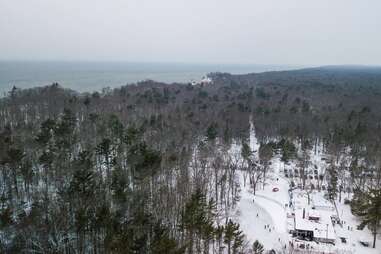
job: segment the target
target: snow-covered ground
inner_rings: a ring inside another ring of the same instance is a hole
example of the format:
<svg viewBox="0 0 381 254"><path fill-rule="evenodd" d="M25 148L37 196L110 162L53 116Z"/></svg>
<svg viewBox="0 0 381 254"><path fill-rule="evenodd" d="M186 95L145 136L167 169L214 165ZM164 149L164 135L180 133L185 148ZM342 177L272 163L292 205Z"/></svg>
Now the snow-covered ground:
<svg viewBox="0 0 381 254"><path fill-rule="evenodd" d="M336 203L338 211L340 218L343 222L343 227L337 226L336 229L337 235L340 237L346 237L348 244L343 244L339 243L341 248L353 250L353 253L364 253L381 254L381 238L378 234L376 249L371 248L369 247L365 247L360 244L360 241L365 241L369 242L370 246L372 245L373 237L370 231L366 227L362 230L357 230L357 226L360 222L351 212L349 205L345 205L343 200L341 203L337 199Z"/></svg>
<svg viewBox="0 0 381 254"><path fill-rule="evenodd" d="M279 157L275 156L272 160L265 186L258 184L255 197L247 177L246 182L242 171L238 171L237 177L241 187L241 198L234 211L234 217L240 224L243 231L247 237L250 245L256 240L260 241L267 250L273 249L278 250L291 249L291 243L294 248L293 253L330 253L353 254L381 254L381 240L379 236L376 249L362 246L359 241L364 239L369 242L372 242L373 237L369 230L365 229L361 231L356 229L359 222L356 217L352 215L349 206L338 202L336 203L337 209L329 201L324 198L324 191L308 191L297 189L292 192L292 201L289 192L290 181L299 179L285 177L284 169L296 169L295 163L291 163L287 165L280 161ZM293 229L294 225L294 218L292 217L293 209L288 206L291 200L295 206L308 210L312 210L312 206L316 206L315 210L321 217L320 224L328 225L328 230L320 230L322 235L329 234L336 238L335 245L297 240L289 233L289 229ZM311 160L310 173L317 169L319 174L324 174L326 165L321 146L316 151L312 150L310 154ZM257 152L259 147L255 134L253 126L250 137L250 147L255 152L253 156L258 156ZM337 216L344 222L343 226L337 225L332 225L331 220L331 216ZM231 149L230 153L236 157L240 154L240 145L234 144ZM300 249L296 251L296 247L304 244L310 248L309 252ZM345 237L348 243L342 243L340 237ZM317 179L309 179L308 183L314 183ZM275 186L279 191L273 192ZM324 181L319 184L326 184ZM327 210L324 206L328 206ZM320 209L318 205L322 206Z"/></svg>
<svg viewBox="0 0 381 254"><path fill-rule="evenodd" d="M281 205L266 196L261 197L258 195L254 196L249 184L246 184L246 186L242 188L240 201L237 207L235 215L240 224L243 231L246 235L250 243L254 242L255 240L259 240L264 245L266 249L275 249L282 248L288 239L286 213ZM240 183L243 183L243 177L242 172L239 172Z"/></svg>

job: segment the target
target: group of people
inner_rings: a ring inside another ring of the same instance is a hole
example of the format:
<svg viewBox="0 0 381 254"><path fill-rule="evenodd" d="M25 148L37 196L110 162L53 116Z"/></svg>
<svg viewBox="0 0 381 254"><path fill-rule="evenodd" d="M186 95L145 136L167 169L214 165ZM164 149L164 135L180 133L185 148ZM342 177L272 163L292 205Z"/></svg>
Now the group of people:
<svg viewBox="0 0 381 254"><path fill-rule="evenodd" d="M264 226L264 228L269 230L270 233L272 229L273 231L275 228L273 227L271 228L269 224L268 224Z"/></svg>
<svg viewBox="0 0 381 254"><path fill-rule="evenodd" d="M269 230L269 232L271 232L271 228L269 224L266 224L264 227L264 228ZM258 212L256 215L257 219L259 216ZM273 230L276 228L272 227ZM254 204L254 200L253 198L253 202Z"/></svg>

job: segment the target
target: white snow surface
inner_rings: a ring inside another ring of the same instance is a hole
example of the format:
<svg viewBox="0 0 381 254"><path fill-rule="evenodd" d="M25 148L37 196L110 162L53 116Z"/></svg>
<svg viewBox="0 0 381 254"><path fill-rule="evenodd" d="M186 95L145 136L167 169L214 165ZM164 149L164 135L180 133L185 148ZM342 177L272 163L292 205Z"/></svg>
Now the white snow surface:
<svg viewBox="0 0 381 254"><path fill-rule="evenodd" d="M258 184L255 197L247 178L245 184L243 171L238 171L237 175L241 188L241 197L231 216L239 223L248 241L250 247L255 240L260 241L267 250L283 250L286 246L288 254L291 242L295 248L301 244L309 245L314 250L295 250L289 253L312 253L319 254L323 253L352 254L381 254L381 240L379 235L377 239L378 243L375 249L363 246L358 242L365 239L371 244L373 237L369 230L365 229L361 231L355 228L359 223L357 218L351 214L350 207L336 201L337 209L330 209L314 210L314 214L319 214L321 218L321 223L329 223L329 235L336 238L336 245L297 240L288 233L290 229L294 229L294 219L292 215L293 211L288 206L290 201L289 186L291 179L284 177L283 169L296 169L296 164L292 162L287 165L280 161L279 156L275 156L272 160L266 183L263 187L263 183ZM312 210L313 202L316 204L324 204L334 208L334 205L324 198L323 191L310 191L310 204L308 204L308 198L307 191L297 189L292 192L294 204L299 207L304 207L308 210ZM324 174L326 165L322 147L320 145L316 151L311 150L311 168L312 172L317 168L319 174ZM259 146L256 138L253 124L251 123L250 146L253 152L256 159ZM240 156L241 146L238 142L231 146L230 155L236 158ZM330 216L337 216L344 221L343 226L331 224ZM340 237L346 237L347 243L341 243ZM316 184L316 180L312 179L307 182ZM273 193L273 187L277 187L279 191ZM321 228L322 237L326 231L324 233ZM319 184L326 184L324 181Z"/></svg>

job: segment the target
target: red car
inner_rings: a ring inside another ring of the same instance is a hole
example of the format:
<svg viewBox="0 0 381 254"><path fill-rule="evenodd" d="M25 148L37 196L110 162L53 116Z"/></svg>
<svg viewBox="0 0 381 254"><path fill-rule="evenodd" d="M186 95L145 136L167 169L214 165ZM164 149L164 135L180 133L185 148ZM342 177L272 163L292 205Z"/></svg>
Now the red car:
<svg viewBox="0 0 381 254"><path fill-rule="evenodd" d="M275 187L271 190L274 192L278 192L279 190L279 188Z"/></svg>

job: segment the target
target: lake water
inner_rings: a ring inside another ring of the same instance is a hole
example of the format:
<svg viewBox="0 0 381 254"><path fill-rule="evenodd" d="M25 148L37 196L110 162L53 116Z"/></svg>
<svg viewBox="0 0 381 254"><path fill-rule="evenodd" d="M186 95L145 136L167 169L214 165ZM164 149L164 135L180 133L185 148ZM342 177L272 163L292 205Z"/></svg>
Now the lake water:
<svg viewBox="0 0 381 254"><path fill-rule="evenodd" d="M21 88L26 88L49 85L57 81L61 86L83 92L86 91L98 91L105 87L116 87L148 79L169 83L178 82L189 82L202 79L207 73L214 72L228 72L234 74L239 74L277 70L295 69L291 66L271 65L233 65L169 63L142 63L120 62L42 62L0 61L0 94L3 95L14 86Z"/></svg>

